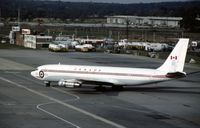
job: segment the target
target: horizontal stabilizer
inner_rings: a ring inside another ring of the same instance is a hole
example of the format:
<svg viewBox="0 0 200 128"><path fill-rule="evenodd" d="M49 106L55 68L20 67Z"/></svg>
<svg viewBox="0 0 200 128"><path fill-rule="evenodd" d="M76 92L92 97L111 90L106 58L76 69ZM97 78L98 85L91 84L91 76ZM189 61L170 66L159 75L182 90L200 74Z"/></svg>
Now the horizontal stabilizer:
<svg viewBox="0 0 200 128"><path fill-rule="evenodd" d="M174 72L172 73L168 73L167 72L166 77L171 78L179 78L186 77L186 73L184 72Z"/></svg>

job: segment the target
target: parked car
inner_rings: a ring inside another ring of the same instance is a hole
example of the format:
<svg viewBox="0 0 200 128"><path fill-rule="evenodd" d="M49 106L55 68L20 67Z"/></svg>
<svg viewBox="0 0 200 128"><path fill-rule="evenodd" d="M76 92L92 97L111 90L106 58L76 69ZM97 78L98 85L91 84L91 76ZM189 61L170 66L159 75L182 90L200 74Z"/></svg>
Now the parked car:
<svg viewBox="0 0 200 128"><path fill-rule="evenodd" d="M85 44L81 45L76 45L75 47L76 51L88 52L89 51L95 51L95 47L93 45L89 44Z"/></svg>
<svg viewBox="0 0 200 128"><path fill-rule="evenodd" d="M49 44L49 51L58 52L67 52L68 50L68 45L60 43L53 43L55 42Z"/></svg>

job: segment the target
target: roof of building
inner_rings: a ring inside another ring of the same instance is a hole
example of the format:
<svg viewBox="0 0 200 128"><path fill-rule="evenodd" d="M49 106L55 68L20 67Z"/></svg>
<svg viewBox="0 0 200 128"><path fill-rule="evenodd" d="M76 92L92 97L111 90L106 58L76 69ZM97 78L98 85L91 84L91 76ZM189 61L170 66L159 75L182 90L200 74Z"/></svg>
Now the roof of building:
<svg viewBox="0 0 200 128"><path fill-rule="evenodd" d="M177 21L184 19L181 17L161 17L147 16L129 16L121 15L117 15L115 16L108 16L108 18L138 18L142 19L147 18L150 20L179 20Z"/></svg>

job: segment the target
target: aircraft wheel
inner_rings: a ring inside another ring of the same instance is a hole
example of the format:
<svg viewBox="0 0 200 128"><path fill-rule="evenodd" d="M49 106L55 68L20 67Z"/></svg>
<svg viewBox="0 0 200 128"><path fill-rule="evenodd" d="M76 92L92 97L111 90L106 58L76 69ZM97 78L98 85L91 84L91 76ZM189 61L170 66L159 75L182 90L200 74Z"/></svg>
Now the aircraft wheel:
<svg viewBox="0 0 200 128"><path fill-rule="evenodd" d="M45 86L48 87L50 87L50 82L45 82Z"/></svg>
<svg viewBox="0 0 200 128"><path fill-rule="evenodd" d="M105 91L106 89L106 88L102 86L98 86L94 88L97 90L95 91Z"/></svg>
<svg viewBox="0 0 200 128"><path fill-rule="evenodd" d="M123 90L123 86L119 86L113 85L112 88L112 90L117 91L122 91Z"/></svg>

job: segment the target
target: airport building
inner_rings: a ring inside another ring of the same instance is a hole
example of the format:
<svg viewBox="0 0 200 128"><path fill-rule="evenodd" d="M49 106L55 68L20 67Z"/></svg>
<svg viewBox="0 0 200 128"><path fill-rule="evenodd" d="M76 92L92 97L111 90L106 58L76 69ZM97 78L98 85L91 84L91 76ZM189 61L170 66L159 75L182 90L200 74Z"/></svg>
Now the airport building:
<svg viewBox="0 0 200 128"><path fill-rule="evenodd" d="M150 27L166 27L179 28L180 26L180 22L182 19L182 17L151 17L135 16L124 16L120 15L118 16L111 16L107 17L107 23L110 24L127 24L128 21L129 23L129 24L135 27L149 26Z"/></svg>
<svg viewBox="0 0 200 128"><path fill-rule="evenodd" d="M24 35L24 47L33 48L33 49L40 48L48 48L49 44L50 43L51 43L53 38L51 37L53 36L47 36L33 35Z"/></svg>

